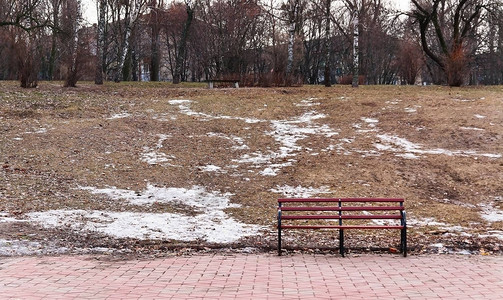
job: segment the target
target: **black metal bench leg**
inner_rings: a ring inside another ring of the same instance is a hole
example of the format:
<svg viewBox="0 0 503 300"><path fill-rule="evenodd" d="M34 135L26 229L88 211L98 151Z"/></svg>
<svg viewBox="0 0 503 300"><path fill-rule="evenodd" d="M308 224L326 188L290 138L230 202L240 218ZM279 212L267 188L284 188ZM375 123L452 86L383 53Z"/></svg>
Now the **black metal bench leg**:
<svg viewBox="0 0 503 300"><path fill-rule="evenodd" d="M340 234L339 238L340 244L339 249L340 247L340 254L341 254L343 258L344 256L344 234L342 229L340 229Z"/></svg>
<svg viewBox="0 0 503 300"><path fill-rule="evenodd" d="M407 257L407 237L406 228L405 228L401 231L403 231L402 237L403 239L403 243L402 241L403 247L402 245L403 249L403 256L406 257Z"/></svg>
<svg viewBox="0 0 503 300"><path fill-rule="evenodd" d="M278 256L281 256L281 245L282 247L281 242L281 227L278 227Z"/></svg>
<svg viewBox="0 0 503 300"><path fill-rule="evenodd" d="M278 210L278 220L277 218L278 224L278 256L281 256L281 223L281 210ZM278 207L281 207L281 203L280 206Z"/></svg>

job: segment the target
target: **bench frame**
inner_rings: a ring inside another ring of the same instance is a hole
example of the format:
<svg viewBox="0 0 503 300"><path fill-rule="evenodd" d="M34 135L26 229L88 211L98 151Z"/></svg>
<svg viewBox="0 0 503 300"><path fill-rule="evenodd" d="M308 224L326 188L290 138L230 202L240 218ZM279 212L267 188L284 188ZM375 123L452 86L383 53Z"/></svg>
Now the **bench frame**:
<svg viewBox="0 0 503 300"><path fill-rule="evenodd" d="M400 245L400 250L405 258L407 254L406 214L404 206L404 199L392 198L308 198L294 199L291 198L287 199L278 199L278 255L281 256L281 245L282 229L339 229L339 250L341 255L344 256L344 229L393 229L400 230L401 234ZM344 225L342 220L400 220L400 225ZM282 220L338 220L338 225L286 225L282 224ZM297 215L286 215L282 212L337 212L337 214ZM317 206L282 206L286 203L304 204L337 203L337 206L329 206L325 205ZM346 212L367 212L369 211L382 211L388 213L379 215L371 214L342 214ZM367 205L359 206L342 206L346 203L368 203ZM390 214L387 212L397 212L398 210L399 214ZM375 205L375 203L380 203L380 205Z"/></svg>
<svg viewBox="0 0 503 300"><path fill-rule="evenodd" d="M215 79L213 80L206 80L207 84L208 82L208 87L209 89L213 89L214 87L214 83L233 83L235 88L239 88L239 79L235 80L230 79L230 80L219 79Z"/></svg>

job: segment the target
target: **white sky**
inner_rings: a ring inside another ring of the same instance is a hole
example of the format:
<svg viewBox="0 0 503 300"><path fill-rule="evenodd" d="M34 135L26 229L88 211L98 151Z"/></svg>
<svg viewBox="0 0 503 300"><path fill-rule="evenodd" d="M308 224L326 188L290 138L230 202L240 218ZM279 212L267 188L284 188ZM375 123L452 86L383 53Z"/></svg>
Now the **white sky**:
<svg viewBox="0 0 503 300"><path fill-rule="evenodd" d="M96 23L97 21L96 0L82 0L83 8L83 15L86 20L90 23ZM388 0L396 4L397 7L404 10L409 8L410 6L410 0Z"/></svg>

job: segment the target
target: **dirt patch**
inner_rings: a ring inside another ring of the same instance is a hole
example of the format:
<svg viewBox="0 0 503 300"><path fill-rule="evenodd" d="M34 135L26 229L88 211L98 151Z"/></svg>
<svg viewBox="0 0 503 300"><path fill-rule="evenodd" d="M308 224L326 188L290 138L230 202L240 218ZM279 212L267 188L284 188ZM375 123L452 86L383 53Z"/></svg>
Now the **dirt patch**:
<svg viewBox="0 0 503 300"><path fill-rule="evenodd" d="M0 82L0 238L14 245L18 240L39 243L41 248L94 249L139 253L187 248L232 248L272 250L275 246L276 199L297 192L305 196L344 197L404 197L409 218L409 245L413 251L500 253L503 220L497 219L501 210L503 168L503 89L499 87L462 88L432 87L395 87L365 86L355 89L346 86L279 88L206 89L203 84L181 85L137 83L109 84L100 87L86 82L74 89L64 89L55 84L42 83L38 89L20 89L15 82ZM331 249L337 245L336 235L329 232L288 232L284 244L292 249ZM357 232L348 234L348 247L354 251L376 247L384 249L396 247L399 238L395 233ZM157 218L166 223L176 219L185 220L187 235L180 235L150 221ZM210 238L227 226L238 229L233 239ZM112 224L121 230L136 229L130 238L108 231ZM204 208L214 201L225 203L213 209ZM161 198L157 193L162 189L180 194L167 193ZM93 193L92 190L110 189L110 193ZM209 231L204 235L195 234L203 227Z"/></svg>

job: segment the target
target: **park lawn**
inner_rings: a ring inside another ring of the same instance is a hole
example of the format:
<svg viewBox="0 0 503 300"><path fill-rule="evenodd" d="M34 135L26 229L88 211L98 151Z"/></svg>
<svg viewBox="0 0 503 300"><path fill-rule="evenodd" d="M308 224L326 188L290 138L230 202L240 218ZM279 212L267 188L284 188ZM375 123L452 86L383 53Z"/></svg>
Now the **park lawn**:
<svg viewBox="0 0 503 300"><path fill-rule="evenodd" d="M416 252L502 253L498 246L503 238L503 87L381 86L361 86L356 89L346 86L309 86L285 88L225 88L208 90L203 83L174 85L167 83L107 83L101 87L84 81L76 88L62 88L60 83L42 82L37 89L21 89L16 82L0 82L0 241L39 243L42 253L50 245L72 249L120 249L130 251L155 251L177 247L253 248L267 250L274 249L277 197L404 197L408 215L409 245ZM286 248L328 248L337 246L337 235L331 231L286 233ZM398 243L397 232L349 232L348 247L358 250L373 246L385 249Z"/></svg>

